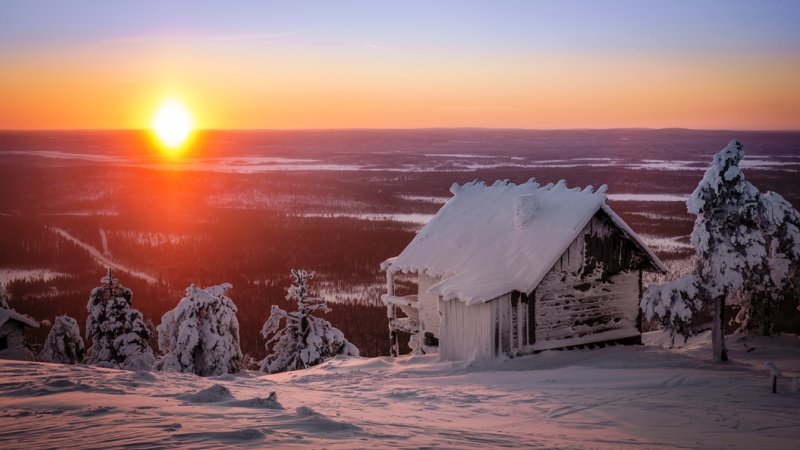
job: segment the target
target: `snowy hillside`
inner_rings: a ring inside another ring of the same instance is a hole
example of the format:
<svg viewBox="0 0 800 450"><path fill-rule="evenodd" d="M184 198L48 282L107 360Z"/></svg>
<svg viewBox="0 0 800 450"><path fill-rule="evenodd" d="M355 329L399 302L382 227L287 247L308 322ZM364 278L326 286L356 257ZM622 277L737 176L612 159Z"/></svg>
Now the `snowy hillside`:
<svg viewBox="0 0 800 450"><path fill-rule="evenodd" d="M800 338L793 336L753 339L730 337L731 363L711 363L706 335L685 349L668 351L657 347L639 346L543 353L502 362L438 363L434 357L370 358L338 358L308 370L271 375L254 372L203 378L188 374L132 372L81 366L5 361L0 366L0 448L149 447L180 446L198 448L284 446L318 448L435 447L444 448L489 447L630 448L795 448L800 438ZM778 394L771 394L767 361L776 365L785 374L779 379ZM652 333L644 337L652 344L662 336Z"/></svg>

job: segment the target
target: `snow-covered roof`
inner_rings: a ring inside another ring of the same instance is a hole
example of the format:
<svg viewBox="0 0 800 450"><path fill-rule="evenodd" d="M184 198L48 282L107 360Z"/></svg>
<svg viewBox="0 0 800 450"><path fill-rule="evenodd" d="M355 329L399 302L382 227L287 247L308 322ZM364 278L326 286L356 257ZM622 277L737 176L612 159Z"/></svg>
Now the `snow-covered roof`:
<svg viewBox="0 0 800 450"><path fill-rule="evenodd" d="M423 228L399 256L386 260L381 267L394 272L425 272L430 276L444 278L430 288L430 292L449 300L457 298L468 304L488 301L511 291L531 292L543 278L595 214L602 209L627 237L631 239L650 260L654 268L663 272L665 267L643 242L606 204L605 185L594 191L590 185L586 189L568 188L563 180L554 185L541 186L532 179L520 185L500 180L489 186L482 182L472 182L461 186L454 184L450 189L454 195Z"/></svg>
<svg viewBox="0 0 800 450"><path fill-rule="evenodd" d="M30 327L37 328L39 327L39 323L32 318L26 315L19 313L12 309L8 309L0 308L0 326L2 326L9 320L15 320L24 324Z"/></svg>

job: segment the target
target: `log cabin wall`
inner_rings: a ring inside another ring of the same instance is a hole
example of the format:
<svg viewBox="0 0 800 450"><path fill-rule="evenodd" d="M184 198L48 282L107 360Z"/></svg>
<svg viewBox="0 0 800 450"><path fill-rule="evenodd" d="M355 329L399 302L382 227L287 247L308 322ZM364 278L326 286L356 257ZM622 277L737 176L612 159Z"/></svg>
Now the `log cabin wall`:
<svg viewBox="0 0 800 450"><path fill-rule="evenodd" d="M524 353L535 343L533 331L535 325L532 319L535 308L528 296L517 291L513 291L489 302L492 308L492 316L496 319L493 323L492 345L494 355L508 354L513 355Z"/></svg>
<svg viewBox="0 0 800 450"><path fill-rule="evenodd" d="M25 360L29 359L29 352L25 346L25 329L22 324L14 320L7 320L0 328L0 340L4 344L0 351L0 359L10 359Z"/></svg>
<svg viewBox="0 0 800 450"><path fill-rule="evenodd" d="M564 340L593 342L592 335L614 331L630 330L631 337L637 333L636 326L639 298L639 272L644 258L633 242L626 238L604 213L598 212L586 226L535 290L535 339L538 346L550 347L553 341Z"/></svg>

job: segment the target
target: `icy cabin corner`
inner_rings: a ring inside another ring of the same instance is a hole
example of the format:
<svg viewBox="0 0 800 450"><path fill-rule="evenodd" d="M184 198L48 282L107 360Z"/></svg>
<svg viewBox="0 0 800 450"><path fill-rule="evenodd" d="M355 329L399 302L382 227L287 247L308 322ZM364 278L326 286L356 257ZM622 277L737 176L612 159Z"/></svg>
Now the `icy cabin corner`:
<svg viewBox="0 0 800 450"><path fill-rule="evenodd" d="M639 304L642 271L665 272L664 265L632 230L606 205L605 185L593 192L592 187L569 189L563 180L554 185L541 186L531 180L521 185L499 181L489 186L481 182L453 185L451 198L398 256L387 260L381 265L387 276L387 294L381 297L387 306L392 354L398 355L398 331L411 334L410 346L416 351L438 351L440 359L451 360L531 353L540 350L609 341L639 341L641 336ZM395 297L393 278L398 273L416 275L418 282L418 295ZM402 309L406 317L398 317L397 308Z"/></svg>
<svg viewBox="0 0 800 450"><path fill-rule="evenodd" d="M7 304L0 302L0 359L31 360L35 360L35 356L28 347L25 340L25 328L39 328L39 323L30 317L26 315L16 312L14 309L6 308Z"/></svg>

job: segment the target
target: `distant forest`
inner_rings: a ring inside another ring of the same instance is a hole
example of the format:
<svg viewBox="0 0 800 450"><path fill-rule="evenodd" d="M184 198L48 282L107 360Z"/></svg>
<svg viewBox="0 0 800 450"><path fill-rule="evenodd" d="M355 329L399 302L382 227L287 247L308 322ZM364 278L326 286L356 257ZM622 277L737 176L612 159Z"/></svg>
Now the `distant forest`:
<svg viewBox="0 0 800 450"><path fill-rule="evenodd" d="M46 269L58 274L50 280L15 280L8 287L13 307L40 320L51 320L60 313L75 317L83 327L90 292L106 271L86 250L58 234L60 229L114 261L158 279L153 284L119 270L114 273L133 292L133 306L156 326L164 312L174 307L190 284L205 286L229 282L235 287L228 293L238 307L243 352L260 359L266 352L259 332L273 304L289 309L285 298L291 268L317 271L312 289L336 300L326 318L367 356L388 355L388 333L385 307L378 303L385 279L379 263L399 253L413 238L420 225L389 220L366 220L362 214L434 214L442 204L430 199L448 198L452 182L506 179L519 183L534 177L542 184L565 178L570 186L609 184L609 194L689 194L697 184L712 155L735 136L745 143L746 155L765 161L745 171L747 178L763 190L775 190L800 208L800 133L722 132L679 130L602 130L598 131L464 130L257 132L210 132L192 157L210 167L221 159L228 162L225 170L170 169L142 151L143 137L133 132L0 133L0 269ZM612 207L636 232L658 245L653 249L666 263L685 268L692 249L686 246L693 221L681 201L610 201ZM250 157L299 160L336 166L336 170L252 170L247 164ZM48 329L30 330L29 342L42 343ZM399 295L410 293L416 288L410 280L399 280ZM625 166L653 163L655 168ZM678 169L663 162L680 161Z"/></svg>

